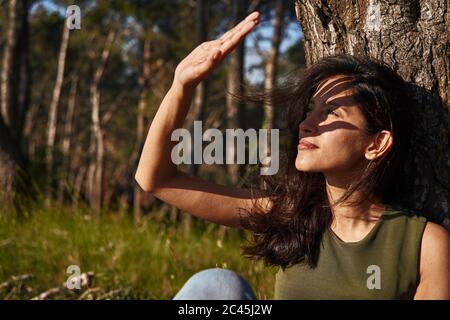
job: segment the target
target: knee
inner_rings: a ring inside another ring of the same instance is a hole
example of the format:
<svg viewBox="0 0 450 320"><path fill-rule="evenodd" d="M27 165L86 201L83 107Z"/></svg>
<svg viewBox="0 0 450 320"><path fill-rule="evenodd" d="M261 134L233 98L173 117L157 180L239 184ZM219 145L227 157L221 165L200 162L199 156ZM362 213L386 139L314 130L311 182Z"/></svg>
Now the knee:
<svg viewBox="0 0 450 320"><path fill-rule="evenodd" d="M209 268L211 269L206 269L198 272L191 276L190 280L194 281L197 280L204 280L217 281L226 280L231 282L232 283L237 283L239 282L241 278L237 273L233 271L228 269L216 268Z"/></svg>
<svg viewBox="0 0 450 320"><path fill-rule="evenodd" d="M185 299L208 299L212 300L216 299L231 300L248 300L255 299L255 296L250 286L245 279L236 273L230 270L218 268L212 268L203 270L191 276L174 299L180 300Z"/></svg>

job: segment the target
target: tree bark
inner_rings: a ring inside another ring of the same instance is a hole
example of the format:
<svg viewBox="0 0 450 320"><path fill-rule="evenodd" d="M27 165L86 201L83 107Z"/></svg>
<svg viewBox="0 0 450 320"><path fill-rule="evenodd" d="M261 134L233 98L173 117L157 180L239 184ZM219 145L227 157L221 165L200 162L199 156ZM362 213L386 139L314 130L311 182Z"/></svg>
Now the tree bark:
<svg viewBox="0 0 450 320"><path fill-rule="evenodd" d="M412 83L415 89L415 99L419 102L416 109L412 111L417 121L417 126L413 136L414 154L404 165L409 174L403 178L405 186L404 201L414 210L430 219L443 225L450 231L450 158L449 73L449 64L448 33L450 29L449 10L448 0L430 0L360 1L356 4L349 0L296 0L296 9L297 17L304 34L305 56L308 66L326 56L341 53L364 55L382 60L388 64L406 80Z"/></svg>
<svg viewBox="0 0 450 320"><path fill-rule="evenodd" d="M91 144L90 163L88 173L88 192L90 205L96 213L99 213L101 206L102 194L103 172L104 149L103 136L100 120L100 100L101 96L100 89L100 84L104 74L111 50L116 34L116 30L112 28L109 32L101 55L99 64L95 70L93 80L90 87L91 113Z"/></svg>
<svg viewBox="0 0 450 320"><path fill-rule="evenodd" d="M56 78L49 110L47 130L46 157L46 176L47 180L46 191L46 198L47 202L51 200L53 187L53 179L54 175L53 170L53 159L55 139L56 135L57 119L58 108L64 76L66 57L70 35L70 31L64 20L63 29L63 33L59 52Z"/></svg>

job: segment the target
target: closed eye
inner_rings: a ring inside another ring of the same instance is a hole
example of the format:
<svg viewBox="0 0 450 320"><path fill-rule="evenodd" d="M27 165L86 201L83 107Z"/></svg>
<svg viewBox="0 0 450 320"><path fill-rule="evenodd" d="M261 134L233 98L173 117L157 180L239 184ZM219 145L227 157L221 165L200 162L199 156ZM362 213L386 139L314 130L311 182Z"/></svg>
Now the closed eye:
<svg viewBox="0 0 450 320"><path fill-rule="evenodd" d="M331 114L335 116L339 116L339 114L333 110L337 109L337 106L334 106L326 108L325 112L327 113L325 114ZM313 109L312 106L308 106L306 109L306 115L308 115L312 110Z"/></svg>
<svg viewBox="0 0 450 320"><path fill-rule="evenodd" d="M338 115L332 108L327 108L326 113L327 111L327 114L331 113L332 114L335 116L339 116Z"/></svg>

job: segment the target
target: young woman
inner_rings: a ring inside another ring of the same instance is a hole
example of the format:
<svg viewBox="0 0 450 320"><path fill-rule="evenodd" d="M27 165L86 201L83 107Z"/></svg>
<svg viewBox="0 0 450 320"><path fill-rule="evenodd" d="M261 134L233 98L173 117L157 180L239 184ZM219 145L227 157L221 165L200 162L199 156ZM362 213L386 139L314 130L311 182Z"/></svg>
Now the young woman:
<svg viewBox="0 0 450 320"><path fill-rule="evenodd" d="M291 147L277 176L264 176L266 189L257 191L217 185L179 171L171 160L171 151L175 143L170 140L172 131L181 127L186 116L196 85L219 64L258 23L259 14L255 12L218 39L201 44L177 66L172 86L163 100L150 127L135 176L141 188L162 200L202 219L223 225L252 230L253 239L243 252L249 256L281 267L276 276L275 299L450 299L450 253L449 236L446 229L402 208L398 177L409 148L411 106L406 83L393 71L382 63L346 55L328 57L309 67L279 100L273 94L274 103L282 103L287 109L289 128L292 134ZM251 299L255 296L244 279L230 270L210 269L194 275L178 293L176 299Z"/></svg>

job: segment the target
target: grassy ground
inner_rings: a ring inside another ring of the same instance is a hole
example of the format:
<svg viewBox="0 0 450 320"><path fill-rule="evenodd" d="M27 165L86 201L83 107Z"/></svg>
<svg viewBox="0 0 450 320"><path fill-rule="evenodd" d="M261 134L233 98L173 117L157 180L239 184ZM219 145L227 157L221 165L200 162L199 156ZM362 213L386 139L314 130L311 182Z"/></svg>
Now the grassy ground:
<svg viewBox="0 0 450 320"><path fill-rule="evenodd" d="M196 227L189 234L185 234L181 226L148 218L139 225L135 225L128 217L117 214L110 214L97 217L78 211L74 212L69 209L49 209L37 208L20 218L4 213L0 215L0 299L31 299L46 291L46 299L171 299L192 274L202 269L213 267L222 267L236 271L248 280L254 289L258 299L273 299L273 291L275 268L265 268L261 262L256 263L245 258L241 255L239 247L243 240L242 234L232 229L223 240L219 240L218 227L212 224L204 228ZM81 272L93 272L91 284L78 290L69 290L63 284L72 273L66 272L69 265L78 265Z"/></svg>

